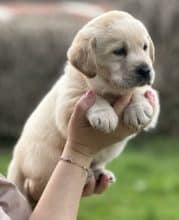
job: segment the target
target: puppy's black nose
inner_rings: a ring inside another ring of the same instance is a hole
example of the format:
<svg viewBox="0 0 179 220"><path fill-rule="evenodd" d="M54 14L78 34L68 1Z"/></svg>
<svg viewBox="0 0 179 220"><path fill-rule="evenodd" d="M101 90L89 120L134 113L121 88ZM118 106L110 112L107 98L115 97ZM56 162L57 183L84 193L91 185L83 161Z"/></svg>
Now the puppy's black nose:
<svg viewBox="0 0 179 220"><path fill-rule="evenodd" d="M140 65L136 68L136 72L140 78L141 80L150 81L151 76L150 71L151 73L151 70L147 64L142 64Z"/></svg>

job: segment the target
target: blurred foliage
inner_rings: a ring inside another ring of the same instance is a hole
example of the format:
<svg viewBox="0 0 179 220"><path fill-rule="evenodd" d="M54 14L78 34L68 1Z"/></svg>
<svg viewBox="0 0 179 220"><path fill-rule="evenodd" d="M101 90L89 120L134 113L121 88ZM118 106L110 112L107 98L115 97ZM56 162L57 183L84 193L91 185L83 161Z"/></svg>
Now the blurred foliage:
<svg viewBox="0 0 179 220"><path fill-rule="evenodd" d="M179 218L178 206L179 192L179 177L178 173L179 167L178 160L179 148L178 150L179 138L160 137L160 136L153 139L143 136L143 139L137 139L132 141L120 157L112 162L109 167L115 174L117 178L117 182L110 187L103 195L88 197L90 198L83 198L81 204L79 216L78 220L96 220L100 219L107 220L111 219L134 220L178 220ZM10 157L10 153L5 152L0 154L0 172L5 173Z"/></svg>

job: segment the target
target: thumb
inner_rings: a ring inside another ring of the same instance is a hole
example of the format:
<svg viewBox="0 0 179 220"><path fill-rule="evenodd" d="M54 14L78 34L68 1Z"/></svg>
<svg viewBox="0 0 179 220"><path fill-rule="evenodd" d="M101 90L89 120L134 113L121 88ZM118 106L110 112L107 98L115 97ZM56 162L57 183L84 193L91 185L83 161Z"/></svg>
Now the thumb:
<svg viewBox="0 0 179 220"><path fill-rule="evenodd" d="M133 94L129 94L127 95L122 96L115 102L114 107L114 108L118 116L122 116L120 115L122 114L124 110L130 102L132 95Z"/></svg>
<svg viewBox="0 0 179 220"><path fill-rule="evenodd" d="M86 119L86 114L89 108L95 103L96 99L96 95L94 91L90 90L86 92L79 100L76 104L72 115L72 120L76 120L77 121Z"/></svg>

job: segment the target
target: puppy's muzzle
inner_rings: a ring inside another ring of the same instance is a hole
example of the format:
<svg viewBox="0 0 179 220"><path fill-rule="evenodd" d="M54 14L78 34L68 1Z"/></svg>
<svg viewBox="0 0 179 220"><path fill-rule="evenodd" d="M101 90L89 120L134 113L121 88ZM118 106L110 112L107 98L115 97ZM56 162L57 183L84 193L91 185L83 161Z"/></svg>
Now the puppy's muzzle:
<svg viewBox="0 0 179 220"><path fill-rule="evenodd" d="M139 64L141 65L137 66L135 71L137 75L138 81L143 84L150 84L152 79L152 77L151 68L146 64Z"/></svg>

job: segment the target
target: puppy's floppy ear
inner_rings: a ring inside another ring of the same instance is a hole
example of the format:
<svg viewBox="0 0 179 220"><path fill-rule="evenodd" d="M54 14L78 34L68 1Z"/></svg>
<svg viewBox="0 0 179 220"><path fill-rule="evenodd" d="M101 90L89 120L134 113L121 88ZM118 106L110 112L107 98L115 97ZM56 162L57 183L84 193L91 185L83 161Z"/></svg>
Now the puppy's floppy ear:
<svg viewBox="0 0 179 220"><path fill-rule="evenodd" d="M71 64L81 72L86 75L86 76L91 78L96 76L96 56L95 52L96 46L96 40L95 38L89 39L85 38L83 39L79 39L74 41L69 49L67 53L67 56Z"/></svg>
<svg viewBox="0 0 179 220"><path fill-rule="evenodd" d="M150 36L149 37L149 51L152 62L154 63L155 59L155 49L154 44Z"/></svg>

